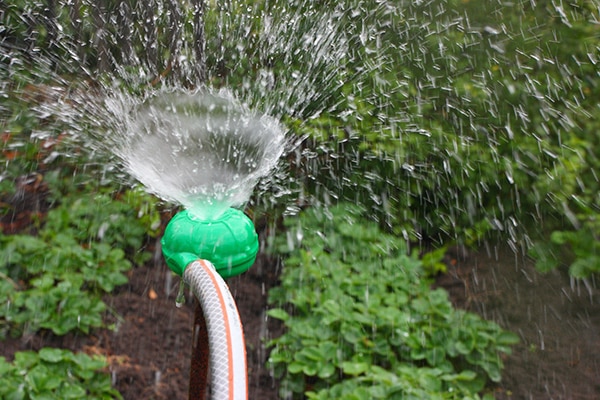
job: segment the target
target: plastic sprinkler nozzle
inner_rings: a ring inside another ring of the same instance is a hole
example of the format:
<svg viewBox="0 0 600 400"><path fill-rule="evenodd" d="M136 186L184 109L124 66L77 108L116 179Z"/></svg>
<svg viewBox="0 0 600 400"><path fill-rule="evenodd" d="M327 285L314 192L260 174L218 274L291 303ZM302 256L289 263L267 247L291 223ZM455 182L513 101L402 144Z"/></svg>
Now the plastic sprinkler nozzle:
<svg viewBox="0 0 600 400"><path fill-rule="evenodd" d="M218 273L225 279L242 273L248 270L254 262L259 249L258 238L253 223L242 211L230 208L218 218L214 220L200 220L189 214L187 210L181 211L173 217L167 226L163 237L161 241L163 254L170 269L179 276L183 276L186 267L192 262L199 259L209 260L215 267Z"/></svg>

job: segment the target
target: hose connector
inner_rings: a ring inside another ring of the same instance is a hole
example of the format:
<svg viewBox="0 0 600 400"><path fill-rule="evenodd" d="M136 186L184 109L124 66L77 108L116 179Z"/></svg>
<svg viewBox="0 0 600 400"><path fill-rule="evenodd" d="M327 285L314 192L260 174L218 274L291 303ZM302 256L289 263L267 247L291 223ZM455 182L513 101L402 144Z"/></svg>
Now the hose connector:
<svg viewBox="0 0 600 400"><path fill-rule="evenodd" d="M162 251L168 266L175 274L182 276L187 266L192 262L199 259L209 260L215 267L218 273L225 279L242 273L248 270L255 261L259 246L257 233L251 220L242 211L230 208L215 220L201 220L195 217L186 210L177 213L168 224L161 242L162 246Z"/></svg>

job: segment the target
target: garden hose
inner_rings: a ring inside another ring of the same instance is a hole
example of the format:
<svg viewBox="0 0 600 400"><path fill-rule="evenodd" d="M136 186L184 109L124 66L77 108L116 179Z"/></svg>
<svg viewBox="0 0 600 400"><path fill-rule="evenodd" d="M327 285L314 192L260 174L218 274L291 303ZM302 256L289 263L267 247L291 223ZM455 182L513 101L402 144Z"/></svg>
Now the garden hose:
<svg viewBox="0 0 600 400"><path fill-rule="evenodd" d="M217 272L214 266L206 260L196 260L188 265L184 272L183 278L191 287L201 306L206 323L208 333L209 355L209 366L210 370L212 399L217 400L242 400L248 398L247 372L245 343L241 321L234 299L224 280Z"/></svg>
<svg viewBox="0 0 600 400"><path fill-rule="evenodd" d="M254 262L259 248L258 239L253 223L242 211L231 208L215 219L203 220L185 210L174 216L167 226L161 242L163 254L170 269L182 278L185 283L189 284L200 304L201 312L197 309L194 325L194 343L190 379L190 400L203 400L206 394L207 378L207 368L210 373L211 400L244 400L248 398L247 370L245 344L241 320L234 300L224 279L245 272Z"/></svg>

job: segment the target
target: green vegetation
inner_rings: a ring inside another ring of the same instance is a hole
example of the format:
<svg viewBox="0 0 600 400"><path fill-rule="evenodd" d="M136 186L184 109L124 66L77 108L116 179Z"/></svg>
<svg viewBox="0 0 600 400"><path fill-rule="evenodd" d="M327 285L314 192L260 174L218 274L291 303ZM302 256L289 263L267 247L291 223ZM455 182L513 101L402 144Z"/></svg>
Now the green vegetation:
<svg viewBox="0 0 600 400"><path fill-rule="evenodd" d="M518 337L473 314L453 309L445 291L440 289L432 290L421 261L414 255L408 256L402 240L384 233L374 223L366 221L364 210L349 204L342 204L327 210L309 209L296 218L290 218L285 222L290 231L319 232L291 243L283 237L275 242L277 252L287 254L281 286L270 291L270 301L276 307L269 311L269 316L283 320L288 331L271 343L274 347L269 360L277 376L283 377L282 398L294 392L300 399L305 392L309 399L460 399L477 398L488 379L497 383L501 378L501 353L510 353L510 346L518 342Z"/></svg>
<svg viewBox="0 0 600 400"><path fill-rule="evenodd" d="M0 208L1 228L19 233L12 234L0 233L0 339L42 335L91 334L94 328L107 327L103 316L111 311L101 297L127 282L126 272L134 265L143 263L151 257L144 249L148 235L157 235L161 222L156 200L139 189L122 189L116 181L102 184L98 182L104 167L90 161L84 153L74 160L70 157L78 152L72 143L56 138L41 139L30 136L33 131L47 129L47 121L36 119L26 102L13 99L9 109L13 115L2 122L4 131L0 148L3 163L7 166L1 176ZM3 384L0 388L0 399L61 399L74 398L113 399L122 397L112 387L105 358L58 349L45 348L37 352L18 352L11 363L0 357L0 374Z"/></svg>
<svg viewBox="0 0 600 400"><path fill-rule="evenodd" d="M77 354L65 350L50 348L43 348L38 353L30 351L16 353L14 363L8 363L4 357L0 357L0 376L2 376L2 385L0 385L0 398L8 400L60 399L90 399L99 400L118 399L122 398L118 392L111 388L110 377L104 373L99 373L107 364L102 358L89 356L81 353Z"/></svg>
<svg viewBox="0 0 600 400"><path fill-rule="evenodd" d="M445 270L440 258L444 248L455 243L477 246L487 239L503 241L534 256L541 271L564 267L579 279L599 272L600 215L600 111L597 100L600 96L600 11L596 0L561 2L518 0L513 2L454 0L387 2L372 0L316 1L206 1L207 9L184 7L182 2L165 2L169 10L137 1L80 1L70 9L57 2L15 0L1 11L0 72L0 217L17 214L10 200L24 195L16 181L35 173L48 188L24 229L15 235L0 234L0 338L45 331L60 335L72 332L87 333L103 324L102 315L109 310L100 297L126 282L126 271L149 257L142 249L146 235L160 235L156 200L138 190L125 190L115 182L122 179L103 165L105 161L70 139L68 123L44 112L44 104L57 100L45 85L55 85L66 93L74 87L92 91L103 85L139 94L164 84L227 86L252 107L281 117L300 146L286 165L283 189L267 201L284 207L296 202L316 208L288 221L289 238L277 241L278 251L288 257L281 288L273 290L271 316L284 320L289 332L273 342L272 365L284 380L284 391L313 398L476 398L488 380L500 380L501 354L508 352L516 337L473 315L452 309L444 292L429 289L430 276ZM82 364L70 353L47 349L39 353L21 353L12 364L1 362L11 388L19 372L32 369L19 398L43 397L43 386L60 399L84 390L74 382L56 380L59 369ZM405 242L435 244L438 250L420 260L406 253ZM82 375L98 370L98 380L107 381L97 360ZM292 240L299 225L304 231L302 241Z"/></svg>
<svg viewBox="0 0 600 400"><path fill-rule="evenodd" d="M111 199L105 195L68 197L66 202L48 212L45 223L37 236L25 235L0 235L0 296L0 338L9 332L20 337L24 332L31 333L43 328L51 330L59 336L76 329L89 334L90 328L102 326L102 314L107 309L101 298L102 294L109 293L117 286L128 282L124 272L131 268L131 263L125 256L125 250L133 249L137 252L141 248L146 229L134 215L135 210L125 203ZM141 262L149 255L141 251L133 257Z"/></svg>
<svg viewBox="0 0 600 400"><path fill-rule="evenodd" d="M386 229L413 242L427 239L441 246L457 242L477 247L483 240L504 241L536 257L540 270L569 265L572 275L582 278L598 271L597 246L600 236L598 221L600 197L598 144L600 127L597 99L600 94L598 63L600 59L600 15L595 1L584 0L567 3L518 1L512 2L453 0L393 3L349 0L340 2L232 2L249 13L229 12L224 24L207 26L210 49L212 38L221 45L207 69L215 68L213 83L239 88L260 109L264 102L285 116L289 129L299 137L308 136L291 174L299 179L292 191L301 193L315 205L338 199L362 203ZM223 26L251 26L248 46L237 46L238 30L222 30ZM222 5L223 10L232 11L238 8ZM261 24L268 14L269 26Z"/></svg>

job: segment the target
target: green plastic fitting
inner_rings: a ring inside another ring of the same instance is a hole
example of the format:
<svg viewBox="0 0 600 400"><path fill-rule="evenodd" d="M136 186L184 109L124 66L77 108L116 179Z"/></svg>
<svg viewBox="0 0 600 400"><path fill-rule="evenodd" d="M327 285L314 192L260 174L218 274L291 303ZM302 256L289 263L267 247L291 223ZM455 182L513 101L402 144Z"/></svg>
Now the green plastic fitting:
<svg viewBox="0 0 600 400"><path fill-rule="evenodd" d="M215 267L217 271L224 279L241 274L249 269L255 261L259 246L258 239L253 223L241 210L230 208L215 220L201 220L195 217L186 210L177 213L168 224L161 242L162 246L162 251L168 266L175 274L182 276L187 266L192 262L199 259L209 260Z"/></svg>

